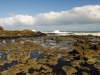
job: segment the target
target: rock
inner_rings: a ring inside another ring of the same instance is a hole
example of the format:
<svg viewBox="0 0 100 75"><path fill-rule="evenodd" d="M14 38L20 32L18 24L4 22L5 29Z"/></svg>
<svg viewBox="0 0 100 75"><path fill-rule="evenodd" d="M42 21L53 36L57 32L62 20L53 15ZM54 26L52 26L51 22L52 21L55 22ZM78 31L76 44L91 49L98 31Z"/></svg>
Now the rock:
<svg viewBox="0 0 100 75"><path fill-rule="evenodd" d="M63 66L62 69L63 70L65 71L67 75L71 75L77 72L77 71L74 67L68 66Z"/></svg>
<svg viewBox="0 0 100 75"><path fill-rule="evenodd" d="M0 57L1 58L3 54L1 52Z"/></svg>
<svg viewBox="0 0 100 75"><path fill-rule="evenodd" d="M88 70L90 70L90 68L86 67L81 67L81 69Z"/></svg>
<svg viewBox="0 0 100 75"><path fill-rule="evenodd" d="M54 59L48 59L48 60L47 64L52 65L54 66L58 64L58 60Z"/></svg>
<svg viewBox="0 0 100 75"><path fill-rule="evenodd" d="M70 58L68 57L64 57L63 60L66 61L70 61Z"/></svg>
<svg viewBox="0 0 100 75"><path fill-rule="evenodd" d="M18 62L22 63L26 63L26 61L29 57L30 59L30 52L26 51L21 51L23 52L9 52L7 55L8 64L9 62L10 64L12 60L18 61Z"/></svg>
<svg viewBox="0 0 100 75"><path fill-rule="evenodd" d="M94 64L94 67L99 70L100 70L100 64Z"/></svg>
<svg viewBox="0 0 100 75"><path fill-rule="evenodd" d="M82 75L91 75L85 72L81 72Z"/></svg>
<svg viewBox="0 0 100 75"><path fill-rule="evenodd" d="M6 62L7 61L1 60L0 61L0 65L3 66Z"/></svg>
<svg viewBox="0 0 100 75"><path fill-rule="evenodd" d="M38 61L38 63L43 64L47 64L47 60L49 59L45 58L39 58Z"/></svg>
<svg viewBox="0 0 100 75"><path fill-rule="evenodd" d="M41 71L41 72L45 73L49 73L53 71L51 70L54 70L46 65L42 65L42 68L46 69Z"/></svg>
<svg viewBox="0 0 100 75"><path fill-rule="evenodd" d="M98 60L95 58L91 58L93 57L89 58L88 59L86 62L88 64L93 64Z"/></svg>
<svg viewBox="0 0 100 75"><path fill-rule="evenodd" d="M0 30L3 30L3 28L4 27L0 26Z"/></svg>
<svg viewBox="0 0 100 75"><path fill-rule="evenodd" d="M78 60L73 60L75 61L71 62L72 66L75 67L80 67L78 68L82 67L80 65L80 61Z"/></svg>

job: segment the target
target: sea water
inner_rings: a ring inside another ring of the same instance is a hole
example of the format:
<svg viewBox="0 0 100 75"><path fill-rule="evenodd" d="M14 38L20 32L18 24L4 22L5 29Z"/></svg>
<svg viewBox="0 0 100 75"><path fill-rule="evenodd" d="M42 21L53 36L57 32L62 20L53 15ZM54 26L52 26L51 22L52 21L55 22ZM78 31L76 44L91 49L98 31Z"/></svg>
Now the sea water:
<svg viewBox="0 0 100 75"><path fill-rule="evenodd" d="M54 33L62 36L63 34L63 36L66 35L64 36L69 35L87 35L100 36L100 31L63 31L56 30L52 31L48 31L46 32L41 31L44 33Z"/></svg>

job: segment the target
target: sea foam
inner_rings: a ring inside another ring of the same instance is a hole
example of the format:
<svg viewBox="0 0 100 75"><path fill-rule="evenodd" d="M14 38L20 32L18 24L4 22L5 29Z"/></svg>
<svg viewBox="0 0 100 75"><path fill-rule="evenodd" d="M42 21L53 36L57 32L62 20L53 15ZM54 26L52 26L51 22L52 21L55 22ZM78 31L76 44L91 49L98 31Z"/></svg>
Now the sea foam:
<svg viewBox="0 0 100 75"><path fill-rule="evenodd" d="M82 31L77 32L73 31L72 32L70 31L66 32L62 32L59 30L55 30L52 32L53 31L49 32L43 32L46 33L54 33L60 35L91 35L96 36L100 36L100 32L97 32L93 31L95 32L91 31L93 32L88 31L87 32L85 31L84 31L80 32Z"/></svg>

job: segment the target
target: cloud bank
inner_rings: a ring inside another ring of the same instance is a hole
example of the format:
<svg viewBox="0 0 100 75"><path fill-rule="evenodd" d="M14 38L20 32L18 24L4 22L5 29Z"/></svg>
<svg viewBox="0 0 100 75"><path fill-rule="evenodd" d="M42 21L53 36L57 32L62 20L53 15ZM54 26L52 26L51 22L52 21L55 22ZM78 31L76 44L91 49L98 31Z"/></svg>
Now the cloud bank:
<svg viewBox="0 0 100 75"><path fill-rule="evenodd" d="M0 18L0 25L4 26L8 26L21 25L29 26L40 25L50 25L48 26L53 25L66 25L81 24L87 24L100 23L100 5L86 5L88 6L76 7L70 10L58 12L57 12L41 13L35 16L23 15L15 15L10 17L4 18Z"/></svg>

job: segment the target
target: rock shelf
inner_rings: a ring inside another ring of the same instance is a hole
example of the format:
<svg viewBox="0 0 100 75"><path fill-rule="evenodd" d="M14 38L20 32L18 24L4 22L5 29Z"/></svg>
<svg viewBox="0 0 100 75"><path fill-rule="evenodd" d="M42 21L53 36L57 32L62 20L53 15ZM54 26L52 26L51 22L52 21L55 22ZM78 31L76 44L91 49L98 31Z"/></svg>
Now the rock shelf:
<svg viewBox="0 0 100 75"><path fill-rule="evenodd" d="M0 51L2 51L6 54L6 59L0 59L0 69L4 69L2 70L0 70L0 75L81 75L100 75L100 41L98 40L100 37L92 36L80 36L76 35L64 36L56 36L54 33L52 36L48 36L48 34L46 34L46 35L39 32L38 31L39 36L31 36L32 34L32 33L26 30L25 30L20 33L22 34L26 34L26 32L29 32L31 35L23 35L22 37L17 38L5 38L5 40L3 35L1 40L0 38ZM4 65L7 64L11 64L12 62L13 61L17 61L17 63L5 68ZM3 53L1 52L0 53L0 58L4 57L3 56ZM11 34L13 33L11 32L10 32ZM6 40L5 41L5 42L2 41ZM58 62L61 61L61 63ZM95 72L92 71L95 70ZM7 32L6 30L5 32ZM16 30L15 32L17 32ZM40 35L41 33L41 37ZM6 36L8 37L8 35ZM61 64L62 63L64 64Z"/></svg>

